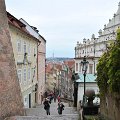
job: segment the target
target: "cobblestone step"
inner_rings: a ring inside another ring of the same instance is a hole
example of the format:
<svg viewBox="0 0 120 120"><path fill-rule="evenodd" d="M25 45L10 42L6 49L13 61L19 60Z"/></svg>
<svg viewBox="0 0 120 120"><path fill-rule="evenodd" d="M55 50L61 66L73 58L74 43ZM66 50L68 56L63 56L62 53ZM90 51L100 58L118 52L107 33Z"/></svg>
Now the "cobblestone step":
<svg viewBox="0 0 120 120"><path fill-rule="evenodd" d="M26 109L26 115L28 116L16 116L16 120L78 120L79 116L78 112L74 109L76 108L70 107L69 108L67 103L64 103L65 107L64 111L63 109L63 114L61 115L58 114L57 107L58 103L51 103L50 108L50 115L46 115L46 111L44 109L44 105L39 105L35 108L32 108Z"/></svg>
<svg viewBox="0 0 120 120"><path fill-rule="evenodd" d="M27 116L32 115L41 116L46 115L46 111L44 109L44 105L39 105L39 108L38 106L35 108L26 109L26 112ZM65 108L63 111L63 114L77 114L77 111L74 109L76 108L70 107L69 108L67 102L66 105L64 102ZM51 103L50 108L51 115L57 115L58 114L57 107L57 103ZM67 107L66 108L66 106L67 106Z"/></svg>
<svg viewBox="0 0 120 120"><path fill-rule="evenodd" d="M41 108L30 108L32 109L27 109L26 112L27 115L35 115L39 116L43 114L46 114L46 110L45 112L44 108L39 109ZM77 114L77 110L76 112L75 109L71 107L65 107L64 111L63 109L63 114ZM57 108L53 108L55 107L51 108L53 107L50 108L51 115L59 114L58 113Z"/></svg>
<svg viewBox="0 0 120 120"><path fill-rule="evenodd" d="M68 114L64 115L52 115L46 116L48 115L44 116L39 117L41 116L18 116L17 115L16 120L78 120L79 117L78 114Z"/></svg>

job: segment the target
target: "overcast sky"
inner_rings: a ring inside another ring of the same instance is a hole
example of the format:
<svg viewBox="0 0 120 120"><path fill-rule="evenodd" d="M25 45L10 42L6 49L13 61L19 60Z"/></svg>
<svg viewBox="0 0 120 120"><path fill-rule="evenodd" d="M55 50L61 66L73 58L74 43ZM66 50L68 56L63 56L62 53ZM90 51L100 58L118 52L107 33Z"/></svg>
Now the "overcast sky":
<svg viewBox="0 0 120 120"><path fill-rule="evenodd" d="M113 14L117 12L119 0L4 0L6 1L6 5L7 11L17 18L22 18L28 22L29 24L38 28L40 34L45 38L47 42L46 55L48 57L52 57L54 52L54 57L70 57L74 58L75 56L74 49L77 42L77 41L82 42L84 38L89 39L90 39L92 34L94 33L97 38L99 29L103 29L104 28L104 24L107 24L109 20L113 17Z"/></svg>

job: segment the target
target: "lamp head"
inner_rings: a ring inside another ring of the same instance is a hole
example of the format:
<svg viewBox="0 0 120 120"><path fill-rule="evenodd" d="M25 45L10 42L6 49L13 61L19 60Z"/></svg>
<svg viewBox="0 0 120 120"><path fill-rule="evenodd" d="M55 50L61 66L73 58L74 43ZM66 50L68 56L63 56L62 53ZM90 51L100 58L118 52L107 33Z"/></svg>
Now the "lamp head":
<svg viewBox="0 0 120 120"><path fill-rule="evenodd" d="M84 56L83 61L81 61L82 66L82 70L85 74L86 73L88 65L88 63L90 62L86 61L86 56Z"/></svg>

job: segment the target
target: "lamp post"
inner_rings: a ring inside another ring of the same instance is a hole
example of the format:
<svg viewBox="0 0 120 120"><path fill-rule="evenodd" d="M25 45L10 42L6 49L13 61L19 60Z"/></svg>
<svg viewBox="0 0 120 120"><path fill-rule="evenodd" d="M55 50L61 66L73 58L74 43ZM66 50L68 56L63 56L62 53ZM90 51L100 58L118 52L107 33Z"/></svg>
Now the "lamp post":
<svg viewBox="0 0 120 120"><path fill-rule="evenodd" d="M94 47L94 60L93 58L94 66L94 76L95 74L95 67L96 69L95 64L95 54L96 50L95 52L96 47L95 49L96 45L95 47L96 43L96 39L94 34L92 34L92 38L94 41L94 45L93 43Z"/></svg>
<svg viewBox="0 0 120 120"><path fill-rule="evenodd" d="M86 61L86 57L85 55L82 62L81 60L83 74L84 78L84 91L83 100L83 104L85 104L85 85L86 75L88 64L90 62Z"/></svg>

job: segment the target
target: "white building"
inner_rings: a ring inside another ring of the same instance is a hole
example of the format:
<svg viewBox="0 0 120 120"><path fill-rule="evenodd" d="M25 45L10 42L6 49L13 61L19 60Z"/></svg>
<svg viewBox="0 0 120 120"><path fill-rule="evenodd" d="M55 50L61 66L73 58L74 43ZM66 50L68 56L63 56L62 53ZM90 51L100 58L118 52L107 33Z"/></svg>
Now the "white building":
<svg viewBox="0 0 120 120"><path fill-rule="evenodd" d="M77 42L77 44L75 48L75 73L82 73L82 71L81 60L82 62L85 55L88 62L89 62L87 72L87 74L91 74L95 75L96 73L96 65L98 64L98 60L105 51L107 51L107 49L110 43L114 43L116 38L116 31L119 27L120 29L120 3L119 1L118 9L116 13L116 15L115 13L112 19L109 19L109 23L106 25L104 25L104 29L102 30L100 29L98 33L99 33L98 39L97 37L96 39L94 33L91 38L92 39L83 39L83 43L81 43ZM83 86L82 88L83 84L78 84L78 101L82 99L83 95L83 91L84 89ZM96 84L92 84L92 86L96 92L96 88L98 90L97 84L95 83ZM88 85L89 84L86 84L86 88ZM80 82L79 80L76 82Z"/></svg>
<svg viewBox="0 0 120 120"><path fill-rule="evenodd" d="M83 59L84 55L85 56L87 57L87 61L89 61L89 63L87 73L95 74L96 72L96 65L98 62L98 60L103 53L107 50L107 48L111 42L114 42L116 38L116 31L119 27L120 29L120 3L119 1L118 9L116 13L116 15L115 13L112 19L109 19L109 23L106 25L104 25L104 28L102 32L101 28L98 33L99 33L98 39L97 37L96 39L94 33L91 38L92 39L83 39L83 43L81 43L77 42L77 44L75 48L75 73L81 73L82 67L81 69L81 64L80 64Z"/></svg>

